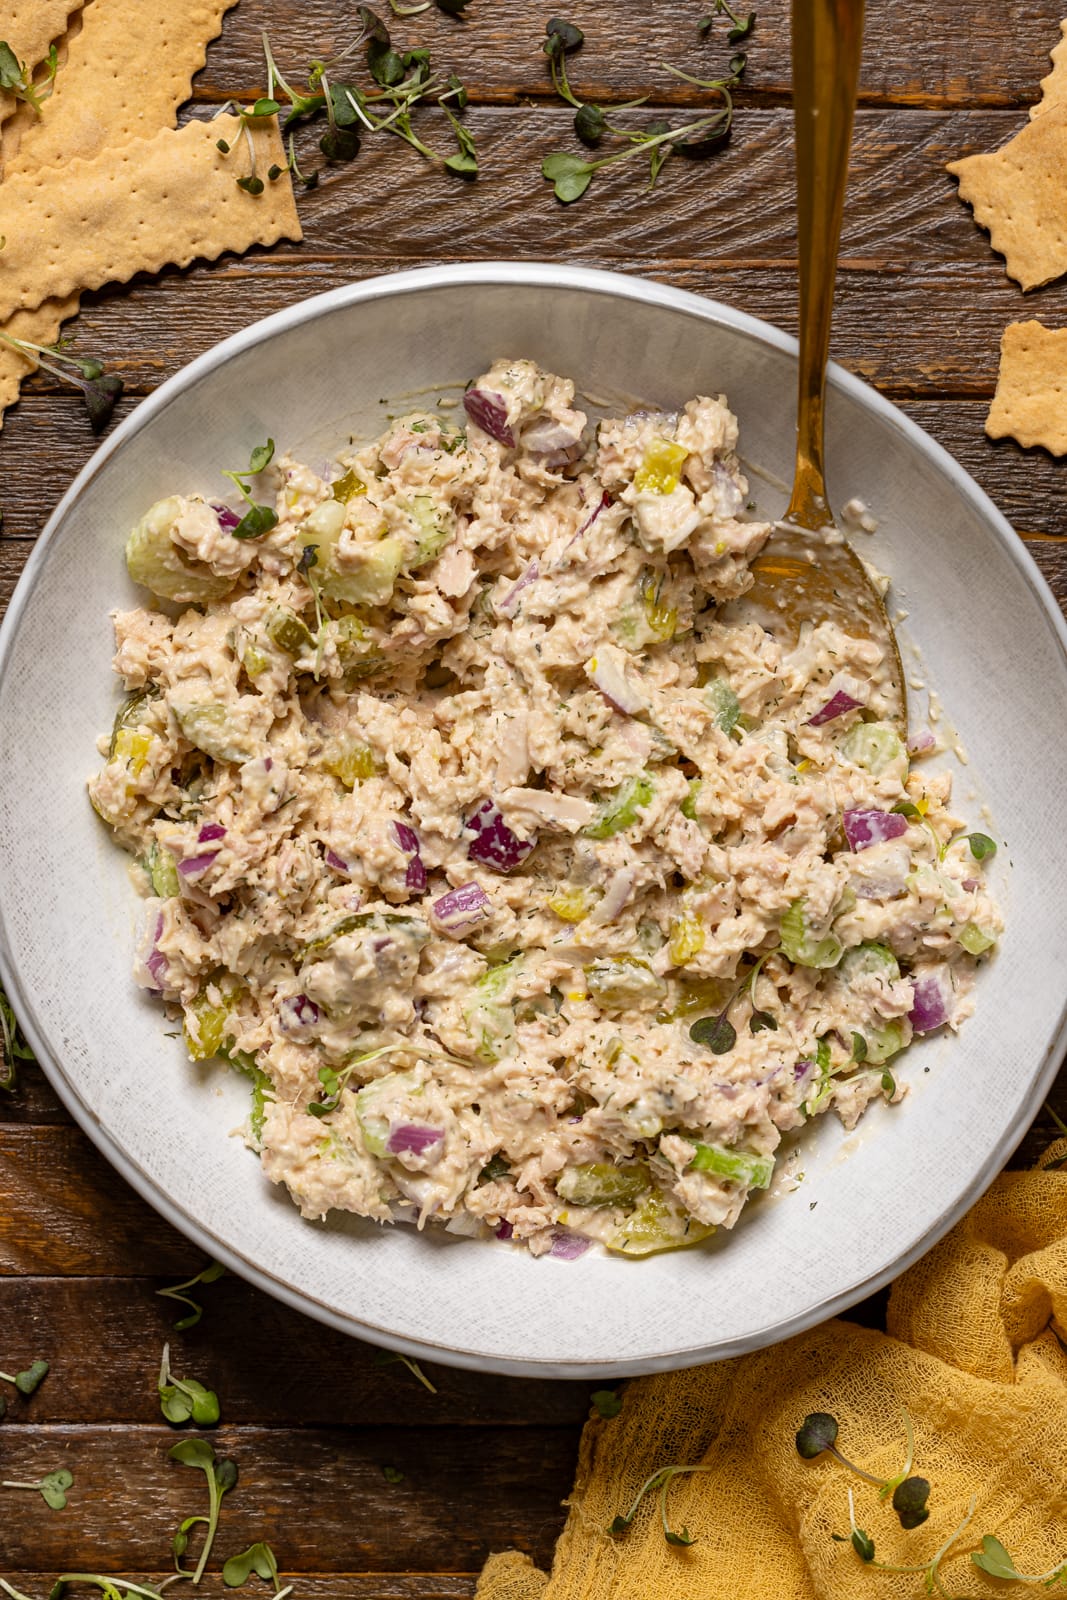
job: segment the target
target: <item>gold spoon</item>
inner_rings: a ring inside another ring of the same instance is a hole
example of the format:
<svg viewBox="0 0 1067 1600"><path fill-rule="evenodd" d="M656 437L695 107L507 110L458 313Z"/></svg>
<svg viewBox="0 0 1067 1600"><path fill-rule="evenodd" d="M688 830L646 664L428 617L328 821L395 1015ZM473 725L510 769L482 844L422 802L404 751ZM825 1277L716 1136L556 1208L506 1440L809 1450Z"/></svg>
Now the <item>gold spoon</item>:
<svg viewBox="0 0 1067 1600"><path fill-rule="evenodd" d="M803 624L832 620L848 633L873 640L882 647L890 719L902 727L906 721L906 693L899 651L884 604L863 563L835 527L826 494L824 470L824 395L836 267L862 46L864 0L792 0L792 56L797 179L797 216L800 326L797 443L794 484L788 510L751 567L755 584L736 604L735 615L758 620L786 645L796 644Z"/></svg>

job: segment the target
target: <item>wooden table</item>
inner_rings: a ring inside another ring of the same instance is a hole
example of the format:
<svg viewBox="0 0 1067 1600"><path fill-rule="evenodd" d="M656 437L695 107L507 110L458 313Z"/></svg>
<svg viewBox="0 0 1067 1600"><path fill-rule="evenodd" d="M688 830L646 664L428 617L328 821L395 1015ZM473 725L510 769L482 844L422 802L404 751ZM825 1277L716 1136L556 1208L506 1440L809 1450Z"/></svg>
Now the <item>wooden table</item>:
<svg viewBox="0 0 1067 1600"><path fill-rule="evenodd" d="M200 351L259 316L350 280L417 264L502 257L551 258L639 273L697 290L793 330L795 285L786 0L763 0L732 141L707 164L671 163L650 195L635 160L601 173L584 201L563 210L537 173L545 152L574 147L569 114L552 96L537 40L557 5L546 0L472 0L467 24L432 11L393 25L400 41L427 44L468 83L484 175L472 186L433 171L398 141L374 145L301 198L304 244L145 278L86 297L77 327L79 351L99 353L127 382L123 412ZM203 1291L204 1320L192 1333L174 1336L177 1369L217 1388L224 1410L216 1447L238 1461L242 1479L225 1504L221 1556L265 1537L302 1598L409 1600L468 1596L487 1551L515 1545L547 1563L562 1520L589 1388L427 1369L440 1392L430 1396L408 1373L229 1278ZM1059 33L1056 0L1016 0L1006 9L958 0L906 11L877 0L872 9L838 287L834 353L937 437L995 498L1067 605L1067 502L1063 463L983 436L1002 327L1021 315L1067 326L1067 282L1023 300L943 171L947 159L1000 145L1021 125ZM154 1289L197 1270L203 1259L107 1168L32 1067L13 1098L0 1095L0 1368L45 1353L53 1371L31 1403L14 1402L0 1428L0 1477L25 1479L65 1464L77 1474L67 1511L48 1511L37 1494L0 1498L0 1574L37 1597L63 1567L163 1576L176 1522L202 1506L202 1478L164 1462L172 1436L160 1417L154 1381L173 1315ZM655 68L665 60L699 73L727 60L721 19L712 45L696 38L704 0L597 0L568 12L588 33L571 75L589 99L607 103L646 93L669 115L702 98ZM6 601L45 517L94 448L77 396L42 376L30 383L0 436L0 598ZM262 89L259 31L268 26L280 62L297 67L346 43L336 0L240 0L197 83L195 114ZM1032 1162L1051 1128L1047 1117L1024 1140L1015 1162ZM1067 1110L1067 1078L1053 1100ZM72 863L72 915L80 914Z"/></svg>

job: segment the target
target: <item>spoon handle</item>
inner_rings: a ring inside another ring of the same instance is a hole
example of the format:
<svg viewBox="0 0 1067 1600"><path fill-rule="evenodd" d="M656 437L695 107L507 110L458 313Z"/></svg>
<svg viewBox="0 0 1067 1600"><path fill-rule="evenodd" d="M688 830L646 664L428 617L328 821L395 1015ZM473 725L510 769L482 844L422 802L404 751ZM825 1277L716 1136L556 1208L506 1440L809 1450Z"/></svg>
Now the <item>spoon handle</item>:
<svg viewBox="0 0 1067 1600"><path fill-rule="evenodd" d="M799 345L798 435L794 484L787 518L814 531L833 522L826 501L823 452L825 375L828 353L836 267L862 46L864 0L792 0L792 59L797 181L797 221L799 284Z"/></svg>

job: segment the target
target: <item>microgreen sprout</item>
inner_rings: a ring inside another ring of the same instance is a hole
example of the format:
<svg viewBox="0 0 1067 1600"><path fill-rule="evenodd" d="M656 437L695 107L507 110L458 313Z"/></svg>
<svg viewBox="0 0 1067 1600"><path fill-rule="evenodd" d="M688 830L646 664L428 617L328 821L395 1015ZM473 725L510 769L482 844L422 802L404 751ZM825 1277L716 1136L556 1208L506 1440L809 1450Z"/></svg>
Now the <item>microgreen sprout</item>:
<svg viewBox="0 0 1067 1600"><path fill-rule="evenodd" d="M33 1361L28 1368L13 1375L0 1371L0 1380L12 1384L22 1396L28 1397L34 1393L49 1371L49 1361L39 1358Z"/></svg>
<svg viewBox="0 0 1067 1600"><path fill-rule="evenodd" d="M270 1546L263 1542L257 1542L243 1552L228 1559L223 1566L222 1575L224 1583L231 1588L241 1587L253 1573L271 1584L275 1592L271 1600L282 1600L292 1593L293 1585L281 1588L276 1559Z"/></svg>
<svg viewBox="0 0 1067 1600"><path fill-rule="evenodd" d="M201 1438L187 1437L171 1447L168 1453L169 1458L187 1466L203 1471L207 1479L209 1499L208 1514L186 1518L171 1541L179 1574L192 1576L194 1585L200 1582L216 1535L222 1496L236 1485L238 1475L236 1465L230 1460L217 1461L213 1447ZM195 1570L190 1574L179 1564L188 1546L188 1537L192 1528L200 1523L205 1527L204 1540Z"/></svg>
<svg viewBox="0 0 1067 1600"><path fill-rule="evenodd" d="M971 1561L980 1570L996 1578L1030 1584L1043 1584L1049 1587L1067 1579L1067 1560L1040 1574L1028 1575L1017 1570L1014 1561L1003 1544L993 1536L987 1534L981 1538L981 1552L971 1552Z"/></svg>
<svg viewBox="0 0 1067 1600"><path fill-rule="evenodd" d="M382 1475L386 1482L395 1485L405 1481L405 1475L401 1470L390 1464L384 1464L382 1467Z"/></svg>
<svg viewBox="0 0 1067 1600"><path fill-rule="evenodd" d="M19 62L14 52L6 41L0 40L0 89L12 93L16 99L28 104L39 117L41 113L42 103L52 92L58 64L58 51L54 43L50 48L45 63L45 86L35 85L32 71L26 62Z"/></svg>
<svg viewBox="0 0 1067 1600"><path fill-rule="evenodd" d="M177 1301L189 1308L189 1312L181 1317L174 1325L174 1330L181 1332L193 1328L201 1319L204 1309L187 1291L199 1285L207 1285L215 1282L226 1273L226 1269L221 1263L213 1261L192 1278L176 1285L157 1290L156 1293L161 1297Z"/></svg>
<svg viewBox="0 0 1067 1600"><path fill-rule="evenodd" d="M850 1536L849 1540L860 1559L866 1563L873 1561L875 1552L874 1540L862 1529L857 1526L855 1515L854 1497L851 1486L848 1491L848 1496L850 1523ZM844 1542L844 1535L834 1534L830 1535L835 1541Z"/></svg>
<svg viewBox="0 0 1067 1600"><path fill-rule="evenodd" d="M691 1025L689 1032L692 1041L709 1049L716 1055L726 1054L734 1048L737 1040L736 1030L729 1020L729 1014L736 1002L746 993L751 1009L749 1026L753 1035L764 1030L777 1031L778 1021L771 1013L758 1009L755 999L757 980L767 960L778 951L776 946L758 958L753 966L746 971L718 1015L700 1018Z"/></svg>
<svg viewBox="0 0 1067 1600"><path fill-rule="evenodd" d="M234 471L223 470L222 475L233 482L249 508L238 524L232 530L232 536L241 540L261 537L276 526L278 519L275 511L264 504L257 504L252 496L248 478L258 476L267 466L274 456L274 440L269 438L265 445L257 446L251 453L249 465L246 469Z"/></svg>
<svg viewBox="0 0 1067 1600"><path fill-rule="evenodd" d="M903 1411L906 1439L906 1456L900 1471L892 1478L882 1479L857 1466L835 1447L839 1429L837 1419L829 1413L813 1413L806 1417L796 1435L796 1449L803 1459L812 1460L825 1453L832 1455L842 1466L879 1489L880 1498L884 1499L890 1495L902 1527L912 1529L921 1525L930 1514L926 1503L930 1492L930 1483L923 1478L911 1475L914 1458L914 1431L909 1414Z"/></svg>
<svg viewBox="0 0 1067 1600"><path fill-rule="evenodd" d="M715 14L726 16L732 24L727 34L727 41L732 45L740 42L749 36L755 26L756 14L752 11L742 17L737 15L726 0L714 0ZM699 26L702 32L707 33L712 25L713 18L709 17L702 20ZM706 21L709 27L703 26Z"/></svg>
<svg viewBox="0 0 1067 1600"><path fill-rule="evenodd" d="M72 1486L74 1481L73 1474L66 1468L47 1473L39 1480L31 1482L7 1481L0 1483L0 1488L19 1490L38 1491L50 1509L63 1510L67 1504L67 1492Z"/></svg>
<svg viewBox="0 0 1067 1600"><path fill-rule="evenodd" d="M162 1414L169 1422L178 1425L190 1420L199 1426L211 1426L219 1421L219 1402L216 1394L193 1379L179 1379L170 1371L169 1344L164 1344L158 1386Z"/></svg>
<svg viewBox="0 0 1067 1600"><path fill-rule="evenodd" d="M105 373L103 363L92 357L74 357L65 353L60 346L41 346L0 331L0 340L24 355L65 383L71 384L81 392L94 435L99 435L108 424L125 387L122 378Z"/></svg>
<svg viewBox="0 0 1067 1600"><path fill-rule="evenodd" d="M671 1529L667 1513L667 1495L671 1480L680 1475L714 1471L712 1465L688 1464L676 1464L658 1469L649 1476L639 1490L628 1512L616 1516L606 1530L613 1537L621 1537L629 1531L640 1505L646 1494L658 1491L661 1524L666 1542L671 1545L687 1547L696 1541L685 1525L679 1530Z"/></svg>
<svg viewBox="0 0 1067 1600"><path fill-rule="evenodd" d="M306 1108L307 1113L321 1119L335 1110L340 1102L341 1091L355 1070L369 1063L392 1053L415 1053L425 1058L425 1053L404 1040L393 1044L382 1046L372 1051L355 1055L340 1069L323 1066L318 1070L317 1077L323 1088L321 1101L310 1103Z"/></svg>
<svg viewBox="0 0 1067 1600"><path fill-rule="evenodd" d="M581 48L584 42L584 34L580 28L557 17L549 21L541 48L548 58L553 87L561 99L575 109L574 126L578 138L589 147L597 146L605 133L620 131L611 127L602 108L594 104L584 102L575 95L568 81L566 59L568 54ZM616 110L631 109L644 103L647 95L617 105Z"/></svg>
<svg viewBox="0 0 1067 1600"><path fill-rule="evenodd" d="M374 1363L378 1367L399 1363L405 1366L423 1387L436 1396L438 1392L435 1386L426 1376L417 1362L403 1353L379 1350L375 1352Z"/></svg>
<svg viewBox="0 0 1067 1600"><path fill-rule="evenodd" d="M614 1419L622 1410L622 1399L615 1390L597 1390L592 1393L591 1400L597 1414L601 1418L607 1420Z"/></svg>
<svg viewBox="0 0 1067 1600"><path fill-rule="evenodd" d="M874 1561L874 1541L861 1530L853 1529L861 1538L861 1544L852 1539L853 1547L860 1558L870 1569L899 1574L923 1574L924 1588L928 1594L936 1593L952 1600L939 1577L940 1565L953 1546L969 1526L974 1517L976 1502L973 1496L970 1501L967 1514L959 1525L938 1548L928 1562L914 1565L897 1565Z"/></svg>

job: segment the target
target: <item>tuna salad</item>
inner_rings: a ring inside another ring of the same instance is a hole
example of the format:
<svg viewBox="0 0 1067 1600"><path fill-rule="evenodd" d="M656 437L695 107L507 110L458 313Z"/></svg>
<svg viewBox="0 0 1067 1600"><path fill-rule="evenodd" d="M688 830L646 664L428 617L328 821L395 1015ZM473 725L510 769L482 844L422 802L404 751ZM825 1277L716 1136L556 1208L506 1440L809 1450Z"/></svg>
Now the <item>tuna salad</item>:
<svg viewBox="0 0 1067 1600"><path fill-rule="evenodd" d="M697 397L676 412L638 412L590 426L570 382L523 360L502 360L465 391L462 413L443 404L393 420L380 438L316 469L261 445L235 483L241 509L180 492L148 508L126 546L130 575L150 593L139 608L115 614L115 669L126 691L89 795L128 854L144 910L134 978L177 1018L193 1060L221 1057L252 1080L247 1141L309 1219L337 1210L520 1242L536 1254L579 1255L592 1241L632 1256L691 1244L736 1222L748 1198L770 1185L782 1137L831 1108L851 1128L872 1100L899 1101L907 1086L898 1061L915 1036L960 1025L972 1010L974 973L1002 932L982 867L995 845L956 819L932 734L906 739L890 718L880 646L821 622L786 649L754 622L729 616L770 527L753 516L726 398Z"/></svg>

